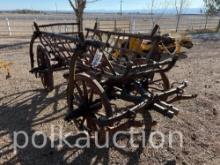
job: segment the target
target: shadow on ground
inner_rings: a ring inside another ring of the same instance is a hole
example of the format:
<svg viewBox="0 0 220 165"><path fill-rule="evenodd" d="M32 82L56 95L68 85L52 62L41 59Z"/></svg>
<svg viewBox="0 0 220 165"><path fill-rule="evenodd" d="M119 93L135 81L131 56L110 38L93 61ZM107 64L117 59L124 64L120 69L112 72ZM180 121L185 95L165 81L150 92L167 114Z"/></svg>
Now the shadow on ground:
<svg viewBox="0 0 220 165"><path fill-rule="evenodd" d="M220 39L220 33L202 33L200 34L195 34L193 35L193 39L195 39L200 40L204 42L212 41L216 42L214 41L219 41Z"/></svg>
<svg viewBox="0 0 220 165"><path fill-rule="evenodd" d="M26 42L22 42L11 44L0 44L0 49L11 48L20 48L25 45L27 45L31 42L27 41Z"/></svg>
<svg viewBox="0 0 220 165"><path fill-rule="evenodd" d="M75 147L71 148L66 145L59 149L56 145L59 141L53 141L56 147L51 147L52 142L50 136L46 137L47 143L44 148L38 149L31 144L29 142L28 146L23 149L17 149L16 155L14 152L13 145L15 142L14 132L23 131L28 133L29 140L35 134L37 130L44 131L40 129L42 125L49 127L51 123L59 120L63 120L63 115L64 117L66 107L59 108L58 104L58 100L65 99L65 90L61 90L62 85L56 87L54 93L56 93L52 97L47 93L43 90L31 90L10 95L0 98L0 138L3 139L7 136L10 141L7 146L1 146L0 151L0 159L4 159L5 164L16 164L18 163L23 165L32 164L32 165L37 164L51 165L58 164L95 164L100 163L105 164L109 164L111 156L110 152L112 149L121 154L125 156L128 160L128 164L138 164L140 156L143 152L143 146L141 140L138 148L134 150L126 150L117 148L113 146L109 148L99 149L92 145L92 147L84 149L80 149ZM24 136L18 136L15 141L20 145L24 144L25 140ZM73 135L68 137L68 142L74 145L77 138L78 137ZM35 139L36 143L39 145L43 143L43 139L42 135L38 135ZM147 125L153 121L148 113L145 117L145 124ZM146 130L147 139L148 139L151 128L149 128ZM9 157L7 156L10 152L14 156ZM48 113L43 111L48 111L48 107L52 107ZM124 138L129 138L127 137L119 137L119 139ZM43 113L43 116L39 115ZM38 128L35 130L36 126Z"/></svg>

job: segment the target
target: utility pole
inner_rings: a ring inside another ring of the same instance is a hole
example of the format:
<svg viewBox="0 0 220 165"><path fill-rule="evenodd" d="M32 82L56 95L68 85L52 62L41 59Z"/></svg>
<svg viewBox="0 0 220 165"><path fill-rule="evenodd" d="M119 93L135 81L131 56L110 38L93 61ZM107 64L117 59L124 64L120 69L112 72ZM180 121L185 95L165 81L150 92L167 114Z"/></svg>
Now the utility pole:
<svg viewBox="0 0 220 165"><path fill-rule="evenodd" d="M120 0L120 15L122 15L123 5L123 0Z"/></svg>

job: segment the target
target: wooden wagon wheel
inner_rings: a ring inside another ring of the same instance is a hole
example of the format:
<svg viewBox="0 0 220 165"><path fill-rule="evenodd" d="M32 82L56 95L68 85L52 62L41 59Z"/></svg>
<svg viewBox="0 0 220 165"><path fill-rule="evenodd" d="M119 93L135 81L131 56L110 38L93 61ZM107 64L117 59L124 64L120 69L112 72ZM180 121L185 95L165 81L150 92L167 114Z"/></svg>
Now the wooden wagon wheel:
<svg viewBox="0 0 220 165"><path fill-rule="evenodd" d="M37 60L38 66L41 71L40 70L39 75L41 79L41 81L44 87L47 91L52 91L54 87L54 84L53 73L51 69L51 66L48 53L47 52L41 45L38 45L37 48Z"/></svg>
<svg viewBox="0 0 220 165"><path fill-rule="evenodd" d="M103 118L109 118L111 115L111 106L109 101L105 94L104 90L97 80L93 79L92 77L85 73L75 74L75 79L73 82L69 82L72 87L68 87L72 89L72 91L68 90L67 96L68 100L68 107L72 107L72 112L70 112L69 116L75 123L78 129L81 130L87 131L90 135L94 135L95 132L104 131L102 130L106 129L98 124L98 119ZM71 119L66 119L69 120Z"/></svg>

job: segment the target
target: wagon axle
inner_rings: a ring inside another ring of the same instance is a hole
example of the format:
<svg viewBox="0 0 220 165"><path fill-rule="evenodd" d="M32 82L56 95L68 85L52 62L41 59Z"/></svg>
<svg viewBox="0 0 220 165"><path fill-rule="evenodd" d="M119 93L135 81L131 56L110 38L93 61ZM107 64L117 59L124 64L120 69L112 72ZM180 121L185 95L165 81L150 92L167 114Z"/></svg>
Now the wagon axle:
<svg viewBox="0 0 220 165"><path fill-rule="evenodd" d="M112 130L109 128L120 128L131 125L129 123L136 125L141 125L135 121L139 114L145 115L144 109L149 111L154 110L167 117L171 118L178 114L179 110L170 104L173 102L180 99L188 99L196 97L196 95L183 95L185 86L187 88L187 82L183 82L177 87L172 88L166 73L174 67L178 59L178 55L175 50L170 53L168 45L173 45L176 51L175 40L167 36L163 36L158 33L159 25L155 26L151 34L134 34L104 31L96 29L86 29L87 33L83 37L81 32L64 33L66 32L54 33L48 32L48 29L53 29L57 27L72 25L73 28L79 24L60 24L42 25L38 26L35 22L34 26L35 30L30 45L31 72L40 77L44 88L49 91L53 90L54 84L53 73L64 70L69 72L63 75L68 82L67 91L67 97L68 111L65 120L69 121L73 120L78 128L85 130L92 134L96 131L102 132L108 130ZM37 47L36 58L34 55L34 43L37 38L40 42ZM165 52L160 49L166 49L169 56L166 59L162 58ZM146 51L142 51L144 44L150 43ZM36 60L37 67L34 66Z"/></svg>
<svg viewBox="0 0 220 165"><path fill-rule="evenodd" d="M74 119L76 119L80 117L87 117L96 112L100 109L102 108L101 100L95 100L94 102L90 103L86 102L82 102L79 107L80 108L78 108L74 110L69 114L65 117L65 121L70 121Z"/></svg>
<svg viewBox="0 0 220 165"><path fill-rule="evenodd" d="M172 105L164 101L162 101L159 99L168 96L177 95L179 98L184 93L183 91L186 86L187 86L187 82L183 82L182 84L177 87L151 97L150 98L148 94L145 94L146 98L142 101L133 107L129 109L128 109L121 113L117 113L109 118L100 118L96 121L100 127L104 127L110 125L111 125L115 122L119 121L126 118L129 119L135 118L137 113L143 110L143 108L152 109L165 116L169 118L172 118L179 113L179 110ZM91 104L90 105L86 103L82 103L78 109L74 111L66 117L67 122L68 121L79 118L79 117L83 117L89 114L97 112L101 107L101 100L97 100ZM190 99L196 97L196 95L187 95L189 96L185 99Z"/></svg>

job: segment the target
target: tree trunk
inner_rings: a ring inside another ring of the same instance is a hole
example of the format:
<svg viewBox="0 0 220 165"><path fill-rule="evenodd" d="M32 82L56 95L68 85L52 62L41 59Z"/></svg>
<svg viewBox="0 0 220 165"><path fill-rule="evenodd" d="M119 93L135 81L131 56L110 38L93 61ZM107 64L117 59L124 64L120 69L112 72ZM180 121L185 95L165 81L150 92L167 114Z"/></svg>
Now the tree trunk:
<svg viewBox="0 0 220 165"><path fill-rule="evenodd" d="M69 2L75 13L76 18L77 22L78 24L79 22L79 29L78 27L79 32L83 32L83 18L84 10L86 7L86 2L88 1L84 0L75 0L75 4L72 0L69 0Z"/></svg>
<svg viewBox="0 0 220 165"><path fill-rule="evenodd" d="M83 15L76 15L77 24L78 22L79 24L79 30L78 28L79 32L83 32Z"/></svg>
<svg viewBox="0 0 220 165"><path fill-rule="evenodd" d="M179 25L181 16L179 15L177 15L177 21L176 28L176 32L178 32Z"/></svg>
<svg viewBox="0 0 220 165"><path fill-rule="evenodd" d="M220 28L220 19L217 27L216 32L219 32Z"/></svg>
<svg viewBox="0 0 220 165"><path fill-rule="evenodd" d="M208 20L208 14L206 14L206 17L204 30L208 29L207 28Z"/></svg>

